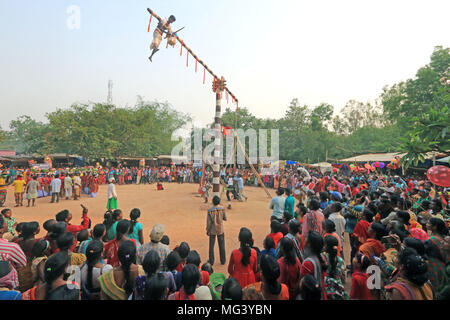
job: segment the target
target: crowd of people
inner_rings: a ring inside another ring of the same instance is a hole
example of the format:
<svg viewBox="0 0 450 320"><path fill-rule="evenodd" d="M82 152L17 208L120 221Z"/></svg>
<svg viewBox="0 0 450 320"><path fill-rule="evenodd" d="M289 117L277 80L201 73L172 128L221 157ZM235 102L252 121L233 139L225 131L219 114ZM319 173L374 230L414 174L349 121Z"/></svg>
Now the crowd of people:
<svg viewBox="0 0 450 320"><path fill-rule="evenodd" d="M170 243L170 229L160 224L153 225L148 243L143 236L144 226L139 222L140 210L135 207L126 218L122 210L112 208L105 213L104 220L94 225L88 215L88 209L83 207L80 225L74 224L71 211L63 210L41 225L47 234L37 239L41 227L38 222L16 222L11 208L2 209L0 218L0 299L19 300L352 300L427 300L450 299L450 281L449 189L433 185L425 178L373 173L324 173L295 167L280 170L273 178L277 195L270 202L271 215L267 225L270 231L260 244L255 240L249 227L241 227L238 237L240 246L227 255L224 245L227 219L226 210L218 196L212 197L212 204L206 215L206 231L209 237L209 257L203 264L199 253L186 242ZM223 170L221 176L227 188L236 183L238 188L231 192L236 199L242 200L245 170L236 175ZM219 246L220 265L227 265L227 274L214 271L214 249L216 238ZM29 175L24 172L10 181L0 181L0 187L12 183L16 189L21 184L30 189L30 184L14 182L29 179ZM165 169L157 169L156 179L164 179L161 173ZM57 172L54 177L64 175L67 179L67 172ZM350 242L350 252L346 252L346 240ZM91 172L82 176L98 178ZM74 172L74 180L80 175ZM31 174L32 182L37 178Z"/></svg>
<svg viewBox="0 0 450 320"><path fill-rule="evenodd" d="M36 198L51 197L51 202L59 202L60 199L71 199L76 200L80 199L82 193L94 198L98 195L99 185L107 184L113 179L118 185L133 184L152 184L158 182L195 183L199 183L201 174L201 168L192 168L185 166L173 168L164 166L154 167L124 167L120 166L107 168L99 167L67 168L57 168L50 170L46 170L27 168L18 168L14 167L5 169L0 172L0 207L4 205L7 197L7 188L10 184L14 187L15 207L23 206L25 200L28 207L35 206ZM209 170L204 174L211 179L212 175Z"/></svg>

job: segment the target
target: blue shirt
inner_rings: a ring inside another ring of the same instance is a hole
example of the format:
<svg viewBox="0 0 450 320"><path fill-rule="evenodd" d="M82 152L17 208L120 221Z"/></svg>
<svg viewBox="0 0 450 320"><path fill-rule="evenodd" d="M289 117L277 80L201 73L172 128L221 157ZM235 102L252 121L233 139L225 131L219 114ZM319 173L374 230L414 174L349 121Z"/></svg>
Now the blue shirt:
<svg viewBox="0 0 450 320"><path fill-rule="evenodd" d="M136 222L136 224L134 226L133 231L129 234L126 236L130 239L134 239L138 244L142 244L139 241L139 231L143 230L143 226L140 222Z"/></svg>
<svg viewBox="0 0 450 320"><path fill-rule="evenodd" d="M378 189L379 181L377 180L370 180L367 182L370 182L370 186L371 190L375 191L376 190Z"/></svg>
<svg viewBox="0 0 450 320"><path fill-rule="evenodd" d="M290 195L286 198L285 203L285 211L287 211L292 214L293 218L294 217L294 213L295 199Z"/></svg>
<svg viewBox="0 0 450 320"><path fill-rule="evenodd" d="M113 240L116 236L116 230L118 222L117 220L116 223L115 221L107 232L107 234L106 234L109 241Z"/></svg>
<svg viewBox="0 0 450 320"><path fill-rule="evenodd" d="M282 219L285 207L285 198L281 196L277 196L277 197L272 198L270 205L270 209L274 209L273 210L272 216L275 216L276 218L281 220Z"/></svg>
<svg viewBox="0 0 450 320"><path fill-rule="evenodd" d="M21 293L18 291L11 290L7 291L0 291L0 300L21 300Z"/></svg>
<svg viewBox="0 0 450 320"><path fill-rule="evenodd" d="M275 259L276 257L276 250L274 248L270 248L272 249L266 250L265 249L261 251L261 256L266 254L274 257Z"/></svg>
<svg viewBox="0 0 450 320"><path fill-rule="evenodd" d="M244 183L242 177L235 177L234 179L238 184L238 188L240 189L244 188Z"/></svg>

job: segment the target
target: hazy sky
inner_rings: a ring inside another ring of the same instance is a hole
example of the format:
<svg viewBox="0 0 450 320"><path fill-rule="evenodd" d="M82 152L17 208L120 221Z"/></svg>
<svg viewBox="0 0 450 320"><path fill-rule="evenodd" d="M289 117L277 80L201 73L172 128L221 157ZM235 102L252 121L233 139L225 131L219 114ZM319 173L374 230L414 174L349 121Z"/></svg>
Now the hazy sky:
<svg viewBox="0 0 450 320"><path fill-rule="evenodd" d="M211 90L211 78L207 76L207 84L202 84L203 70L200 66L196 75L192 58L187 69L185 51L181 59L179 45L174 49L165 49L165 41L151 63L148 59L152 33L147 33L149 15L145 8L150 7L161 16L176 15L175 29L186 27L179 35L217 75L223 75L228 81L228 87L253 114L260 117L281 118L293 98L311 106L326 102L334 105L337 112L348 100L373 101L381 92L383 86L413 77L418 68L428 63L434 45L450 46L448 16L450 0L337 1L239 0L159 0L151 1L131 0L0 0L0 88L1 128L7 129L11 120L25 114L40 120L45 120L45 113L54 111L59 107L67 107L76 102L106 102L108 79L114 80L113 101L117 106L134 106L138 94L146 100L168 101L178 110L189 113L194 117L197 125L213 122L215 107L215 97ZM70 14L66 11L73 4L80 8L80 29L69 30L67 23ZM152 32L157 24L153 18Z"/></svg>

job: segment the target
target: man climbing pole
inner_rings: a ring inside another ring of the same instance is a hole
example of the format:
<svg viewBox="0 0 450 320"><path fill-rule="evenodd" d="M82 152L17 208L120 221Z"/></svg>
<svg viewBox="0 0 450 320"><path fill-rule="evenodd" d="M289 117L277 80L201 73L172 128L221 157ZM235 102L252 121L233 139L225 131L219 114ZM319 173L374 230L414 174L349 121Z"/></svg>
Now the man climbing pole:
<svg viewBox="0 0 450 320"><path fill-rule="evenodd" d="M162 36L165 32L169 38L172 35L172 31L171 24L176 21L176 19L172 14L168 19L164 19L159 22L158 25L153 34L153 41L150 47L151 50L153 50L149 59L152 63L152 58L154 54L158 51L159 51L159 46L162 40Z"/></svg>

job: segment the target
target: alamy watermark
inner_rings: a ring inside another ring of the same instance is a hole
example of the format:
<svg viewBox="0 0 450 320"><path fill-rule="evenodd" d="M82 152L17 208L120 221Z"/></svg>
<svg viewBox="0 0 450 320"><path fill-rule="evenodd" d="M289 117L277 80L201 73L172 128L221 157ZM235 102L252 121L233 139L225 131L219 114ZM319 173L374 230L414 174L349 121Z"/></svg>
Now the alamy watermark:
<svg viewBox="0 0 450 320"><path fill-rule="evenodd" d="M366 283L369 290L380 290L381 288L381 276L382 272L380 267L376 265L370 265L367 269L367 273L369 276Z"/></svg>
<svg viewBox="0 0 450 320"><path fill-rule="evenodd" d="M174 164L199 164L199 163L227 165L233 164L242 165L249 163L253 165L265 164L277 164L279 160L279 129L261 129L257 131L254 129L238 129L230 132L230 134L223 135L221 131L217 129L193 129L190 137L183 139L172 150L171 154ZM172 141L178 141L181 139L173 134ZM267 148L270 143L270 156Z"/></svg>

